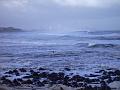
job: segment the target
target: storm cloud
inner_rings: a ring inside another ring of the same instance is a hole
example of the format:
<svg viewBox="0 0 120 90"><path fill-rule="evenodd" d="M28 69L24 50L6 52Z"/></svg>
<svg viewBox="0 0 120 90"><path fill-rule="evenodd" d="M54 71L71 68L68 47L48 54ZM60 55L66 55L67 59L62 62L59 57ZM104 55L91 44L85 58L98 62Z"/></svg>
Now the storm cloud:
<svg viewBox="0 0 120 90"><path fill-rule="evenodd" d="M27 29L39 29L44 28L54 30L69 30L86 29L103 30L118 29L116 30L120 29L120 24L119 26L120 20L120 0L0 0L0 26L10 26L19 27Z"/></svg>

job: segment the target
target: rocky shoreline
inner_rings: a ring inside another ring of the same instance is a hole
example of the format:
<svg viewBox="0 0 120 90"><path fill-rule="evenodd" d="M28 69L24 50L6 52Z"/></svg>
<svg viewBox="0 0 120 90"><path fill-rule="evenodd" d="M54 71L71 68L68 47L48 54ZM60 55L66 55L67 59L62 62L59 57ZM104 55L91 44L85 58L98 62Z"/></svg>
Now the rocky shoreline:
<svg viewBox="0 0 120 90"><path fill-rule="evenodd" d="M24 89L21 90L74 90L74 89L77 90L120 90L120 70L115 69L99 70L99 71L92 74L82 76L78 75L73 75L73 73L72 73L69 75L67 75L63 72L53 72L52 70L48 70L45 68L39 67L41 68L35 69L30 69L22 68L10 70L6 72L2 75L0 77L0 85L5 87L9 87L9 90L12 88L11 90L12 90L14 86L14 88L24 88ZM65 70L70 71L70 69L69 68L65 68ZM18 89L14 89L15 90L20 90ZM1 88L0 90L2 90ZM55 89L56 88L58 89ZM25 88L26 87L26 89Z"/></svg>

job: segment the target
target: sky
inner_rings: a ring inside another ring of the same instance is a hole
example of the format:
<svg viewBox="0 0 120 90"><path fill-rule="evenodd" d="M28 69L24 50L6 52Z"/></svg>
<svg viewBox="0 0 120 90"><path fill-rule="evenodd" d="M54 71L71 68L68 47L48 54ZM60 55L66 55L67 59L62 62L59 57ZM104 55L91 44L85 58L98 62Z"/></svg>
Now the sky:
<svg viewBox="0 0 120 90"><path fill-rule="evenodd" d="M28 30L39 30L58 31L60 32L65 31L84 30L120 30L120 0L0 0L0 26L9 26L22 28Z"/></svg>

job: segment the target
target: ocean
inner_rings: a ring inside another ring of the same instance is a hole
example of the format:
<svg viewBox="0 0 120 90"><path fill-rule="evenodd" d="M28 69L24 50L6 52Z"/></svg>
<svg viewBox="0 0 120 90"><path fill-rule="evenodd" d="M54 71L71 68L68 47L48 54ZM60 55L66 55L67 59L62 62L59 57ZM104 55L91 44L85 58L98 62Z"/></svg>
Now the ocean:
<svg viewBox="0 0 120 90"><path fill-rule="evenodd" d="M0 71L2 71L15 68L37 68L41 67L48 68L56 72L65 70L64 69L64 68L68 68L72 70L70 72L66 70L66 73L71 73L83 75L89 73L97 71L102 69L115 68L120 69L120 31L91 31L93 32L87 31L79 31L66 33L58 34L46 33L42 33L38 31L27 31L25 32L8 32L0 33Z"/></svg>

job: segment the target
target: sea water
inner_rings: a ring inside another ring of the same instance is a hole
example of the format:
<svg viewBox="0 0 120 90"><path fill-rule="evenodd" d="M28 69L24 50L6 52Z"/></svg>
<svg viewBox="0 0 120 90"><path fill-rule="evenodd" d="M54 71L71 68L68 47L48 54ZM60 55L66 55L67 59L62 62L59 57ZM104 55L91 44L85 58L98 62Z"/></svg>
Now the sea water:
<svg viewBox="0 0 120 90"><path fill-rule="evenodd" d="M36 68L41 67L48 68L54 71L63 71L66 67L72 70L70 72L72 72L76 74L84 74L94 72L97 70L112 68L115 68L120 69L120 32L116 31L109 31L111 32L105 31L96 31L94 32L82 31L68 33L58 34L42 33L38 31L28 31L24 32L8 32L0 33L0 71L7 70L13 68L22 68L20 67L29 68ZM69 72L65 72L68 73L70 73Z"/></svg>

